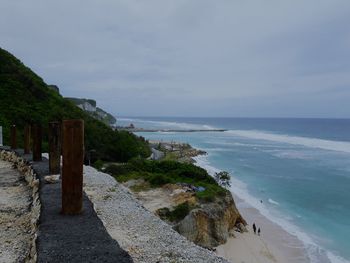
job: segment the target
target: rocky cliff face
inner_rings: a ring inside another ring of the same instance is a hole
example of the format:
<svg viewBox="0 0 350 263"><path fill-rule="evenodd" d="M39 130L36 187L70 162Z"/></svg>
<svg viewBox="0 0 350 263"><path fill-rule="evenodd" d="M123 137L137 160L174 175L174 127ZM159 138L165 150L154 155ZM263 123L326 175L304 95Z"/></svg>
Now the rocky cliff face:
<svg viewBox="0 0 350 263"><path fill-rule="evenodd" d="M91 99L77 98L65 98L67 99L74 103L76 106L80 108L86 112L91 116L103 122L108 125L115 125L116 121L117 121L114 116L109 113L98 107L96 101Z"/></svg>
<svg viewBox="0 0 350 263"><path fill-rule="evenodd" d="M226 242L228 238L234 230L241 231L241 232L246 231L245 228L246 223L240 214L236 207L233 199L231 193L228 192L224 197L218 199L214 202L203 204L201 204L199 208L194 209L181 221L174 227L178 232L200 246L209 248L217 246Z"/></svg>
<svg viewBox="0 0 350 263"><path fill-rule="evenodd" d="M136 197L144 206L144 207L157 215L172 226L175 230L188 239L196 244L206 248L212 248L217 246L226 242L228 237L233 235L233 231L246 232L245 227L246 223L237 209L231 193L228 190L225 195L216 197L215 201L207 202L200 202L196 197L194 191L183 185L175 184L168 184L158 188L153 188L146 190L137 191L137 189L145 189L145 180L131 180L123 184L128 188L133 189ZM187 203L190 211L180 219L171 220L168 214L180 205Z"/></svg>

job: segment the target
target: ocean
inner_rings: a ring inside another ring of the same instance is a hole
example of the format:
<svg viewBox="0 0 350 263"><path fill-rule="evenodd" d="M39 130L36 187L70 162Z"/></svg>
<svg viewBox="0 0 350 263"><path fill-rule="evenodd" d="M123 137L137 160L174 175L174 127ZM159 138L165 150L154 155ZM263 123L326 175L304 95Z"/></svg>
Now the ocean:
<svg viewBox="0 0 350 263"><path fill-rule="evenodd" d="M118 118L118 125L128 125L132 122L136 127L166 129L208 129L219 128L228 130L224 132L195 132L191 133L173 132L143 132L137 133L147 139L156 140L186 142L197 148L205 150L209 155L197 157L197 163L211 171L224 170L230 172L232 179L232 191L247 202L292 234L297 236L305 245L311 262L350 262L350 119L292 119L246 118L167 118ZM325 256L330 259L325 261Z"/></svg>

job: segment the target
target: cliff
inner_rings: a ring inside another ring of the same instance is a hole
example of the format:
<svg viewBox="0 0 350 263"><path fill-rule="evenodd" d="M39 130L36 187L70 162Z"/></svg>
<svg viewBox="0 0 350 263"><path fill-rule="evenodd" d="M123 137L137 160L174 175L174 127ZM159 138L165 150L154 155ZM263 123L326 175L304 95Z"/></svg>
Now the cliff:
<svg viewBox="0 0 350 263"><path fill-rule="evenodd" d="M226 243L228 237L233 235L233 231L246 232L245 225L247 224L240 214L236 207L233 199L231 193L227 192L225 196L218 198L212 202L199 205L199 207L192 210L190 212L185 218L175 225L174 229L191 241L203 247L211 248Z"/></svg>
<svg viewBox="0 0 350 263"><path fill-rule="evenodd" d="M82 98L77 98L67 97L64 99L66 99L72 102L77 106L83 110L87 112L95 112L96 110L96 106L97 104L95 100Z"/></svg>
<svg viewBox="0 0 350 263"><path fill-rule="evenodd" d="M200 246L208 248L212 248L220 245L226 242L228 237L234 235L233 231L246 232L245 227L246 223L237 209L231 193L212 177L208 174L206 170L194 165L192 157L206 153L200 150L194 149L188 144L151 141L150 146L154 152L151 157L159 161L147 161L116 166L112 165L106 167L106 171L116 176L116 179L132 190L137 198L142 202L145 207L171 225L179 233Z"/></svg>
<svg viewBox="0 0 350 263"><path fill-rule="evenodd" d="M133 173L133 179L124 181L124 186L128 187L134 193L136 197L147 209L155 214L174 228L179 233L196 244L206 248L212 248L224 244L229 236L234 236L234 231L245 232L245 227L246 223L237 209L231 193L226 191L216 194L209 199L198 198L198 194L203 194L209 190L202 187L197 187L191 184L183 183L170 183L157 187L151 187L145 178L137 179Z"/></svg>
<svg viewBox="0 0 350 263"><path fill-rule="evenodd" d="M116 124L116 118L111 114L98 107L96 101L91 99L79 98L75 98L67 97L66 99L74 103L74 104L94 118L103 122L108 125L112 126Z"/></svg>
<svg viewBox="0 0 350 263"><path fill-rule="evenodd" d="M217 263L228 263L228 261L217 256L214 252L196 245L172 229L172 226L164 222L144 207L127 189L117 182L110 176L106 174L98 172L93 167L84 167L84 189L89 198L94 204L94 208L99 216L111 237L117 240L120 246L129 253L135 263L154 262L171 263L171 262L194 263L214 262Z"/></svg>

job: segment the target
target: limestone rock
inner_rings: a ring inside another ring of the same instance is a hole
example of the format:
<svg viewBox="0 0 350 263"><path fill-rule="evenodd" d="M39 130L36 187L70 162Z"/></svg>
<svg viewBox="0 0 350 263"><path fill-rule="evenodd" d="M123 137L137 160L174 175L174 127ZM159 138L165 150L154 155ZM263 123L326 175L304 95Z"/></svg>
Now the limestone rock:
<svg viewBox="0 0 350 263"><path fill-rule="evenodd" d="M181 221L174 227L176 231L195 243L203 247L210 248L215 247L226 242L230 234L235 227L243 228L241 227L247 224L240 214L236 207L233 199L231 193L228 192L225 196L219 198L214 202L203 204L200 207L193 210Z"/></svg>
<svg viewBox="0 0 350 263"><path fill-rule="evenodd" d="M60 178L60 174L56 174L56 175L45 176L44 179L47 184L54 184L59 182Z"/></svg>

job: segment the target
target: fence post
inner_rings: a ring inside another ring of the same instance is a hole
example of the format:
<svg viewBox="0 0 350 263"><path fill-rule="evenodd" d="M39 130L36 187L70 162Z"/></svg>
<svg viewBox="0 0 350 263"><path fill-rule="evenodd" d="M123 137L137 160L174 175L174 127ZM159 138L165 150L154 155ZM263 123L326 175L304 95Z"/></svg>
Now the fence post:
<svg viewBox="0 0 350 263"><path fill-rule="evenodd" d="M26 124L28 125L25 125L24 134L24 154L29 154L30 152L30 148L31 132L30 125Z"/></svg>
<svg viewBox="0 0 350 263"><path fill-rule="evenodd" d="M60 142L61 139L60 124L59 122L50 122L49 125L49 138L48 136L49 144L49 170L50 174L59 174L60 172L60 159L61 155Z"/></svg>
<svg viewBox="0 0 350 263"><path fill-rule="evenodd" d="M0 146L3 146L3 139L2 126L0 126Z"/></svg>
<svg viewBox="0 0 350 263"><path fill-rule="evenodd" d="M12 125L11 128L11 149L17 149L17 140L16 125Z"/></svg>
<svg viewBox="0 0 350 263"><path fill-rule="evenodd" d="M42 161L42 154L41 150L42 146L42 129L40 124L34 124L32 127L33 145L33 161Z"/></svg>
<svg viewBox="0 0 350 263"><path fill-rule="evenodd" d="M72 215L81 213L83 208L83 172L84 150L84 120L63 120L63 130L62 155L63 159L62 176L62 213Z"/></svg>

